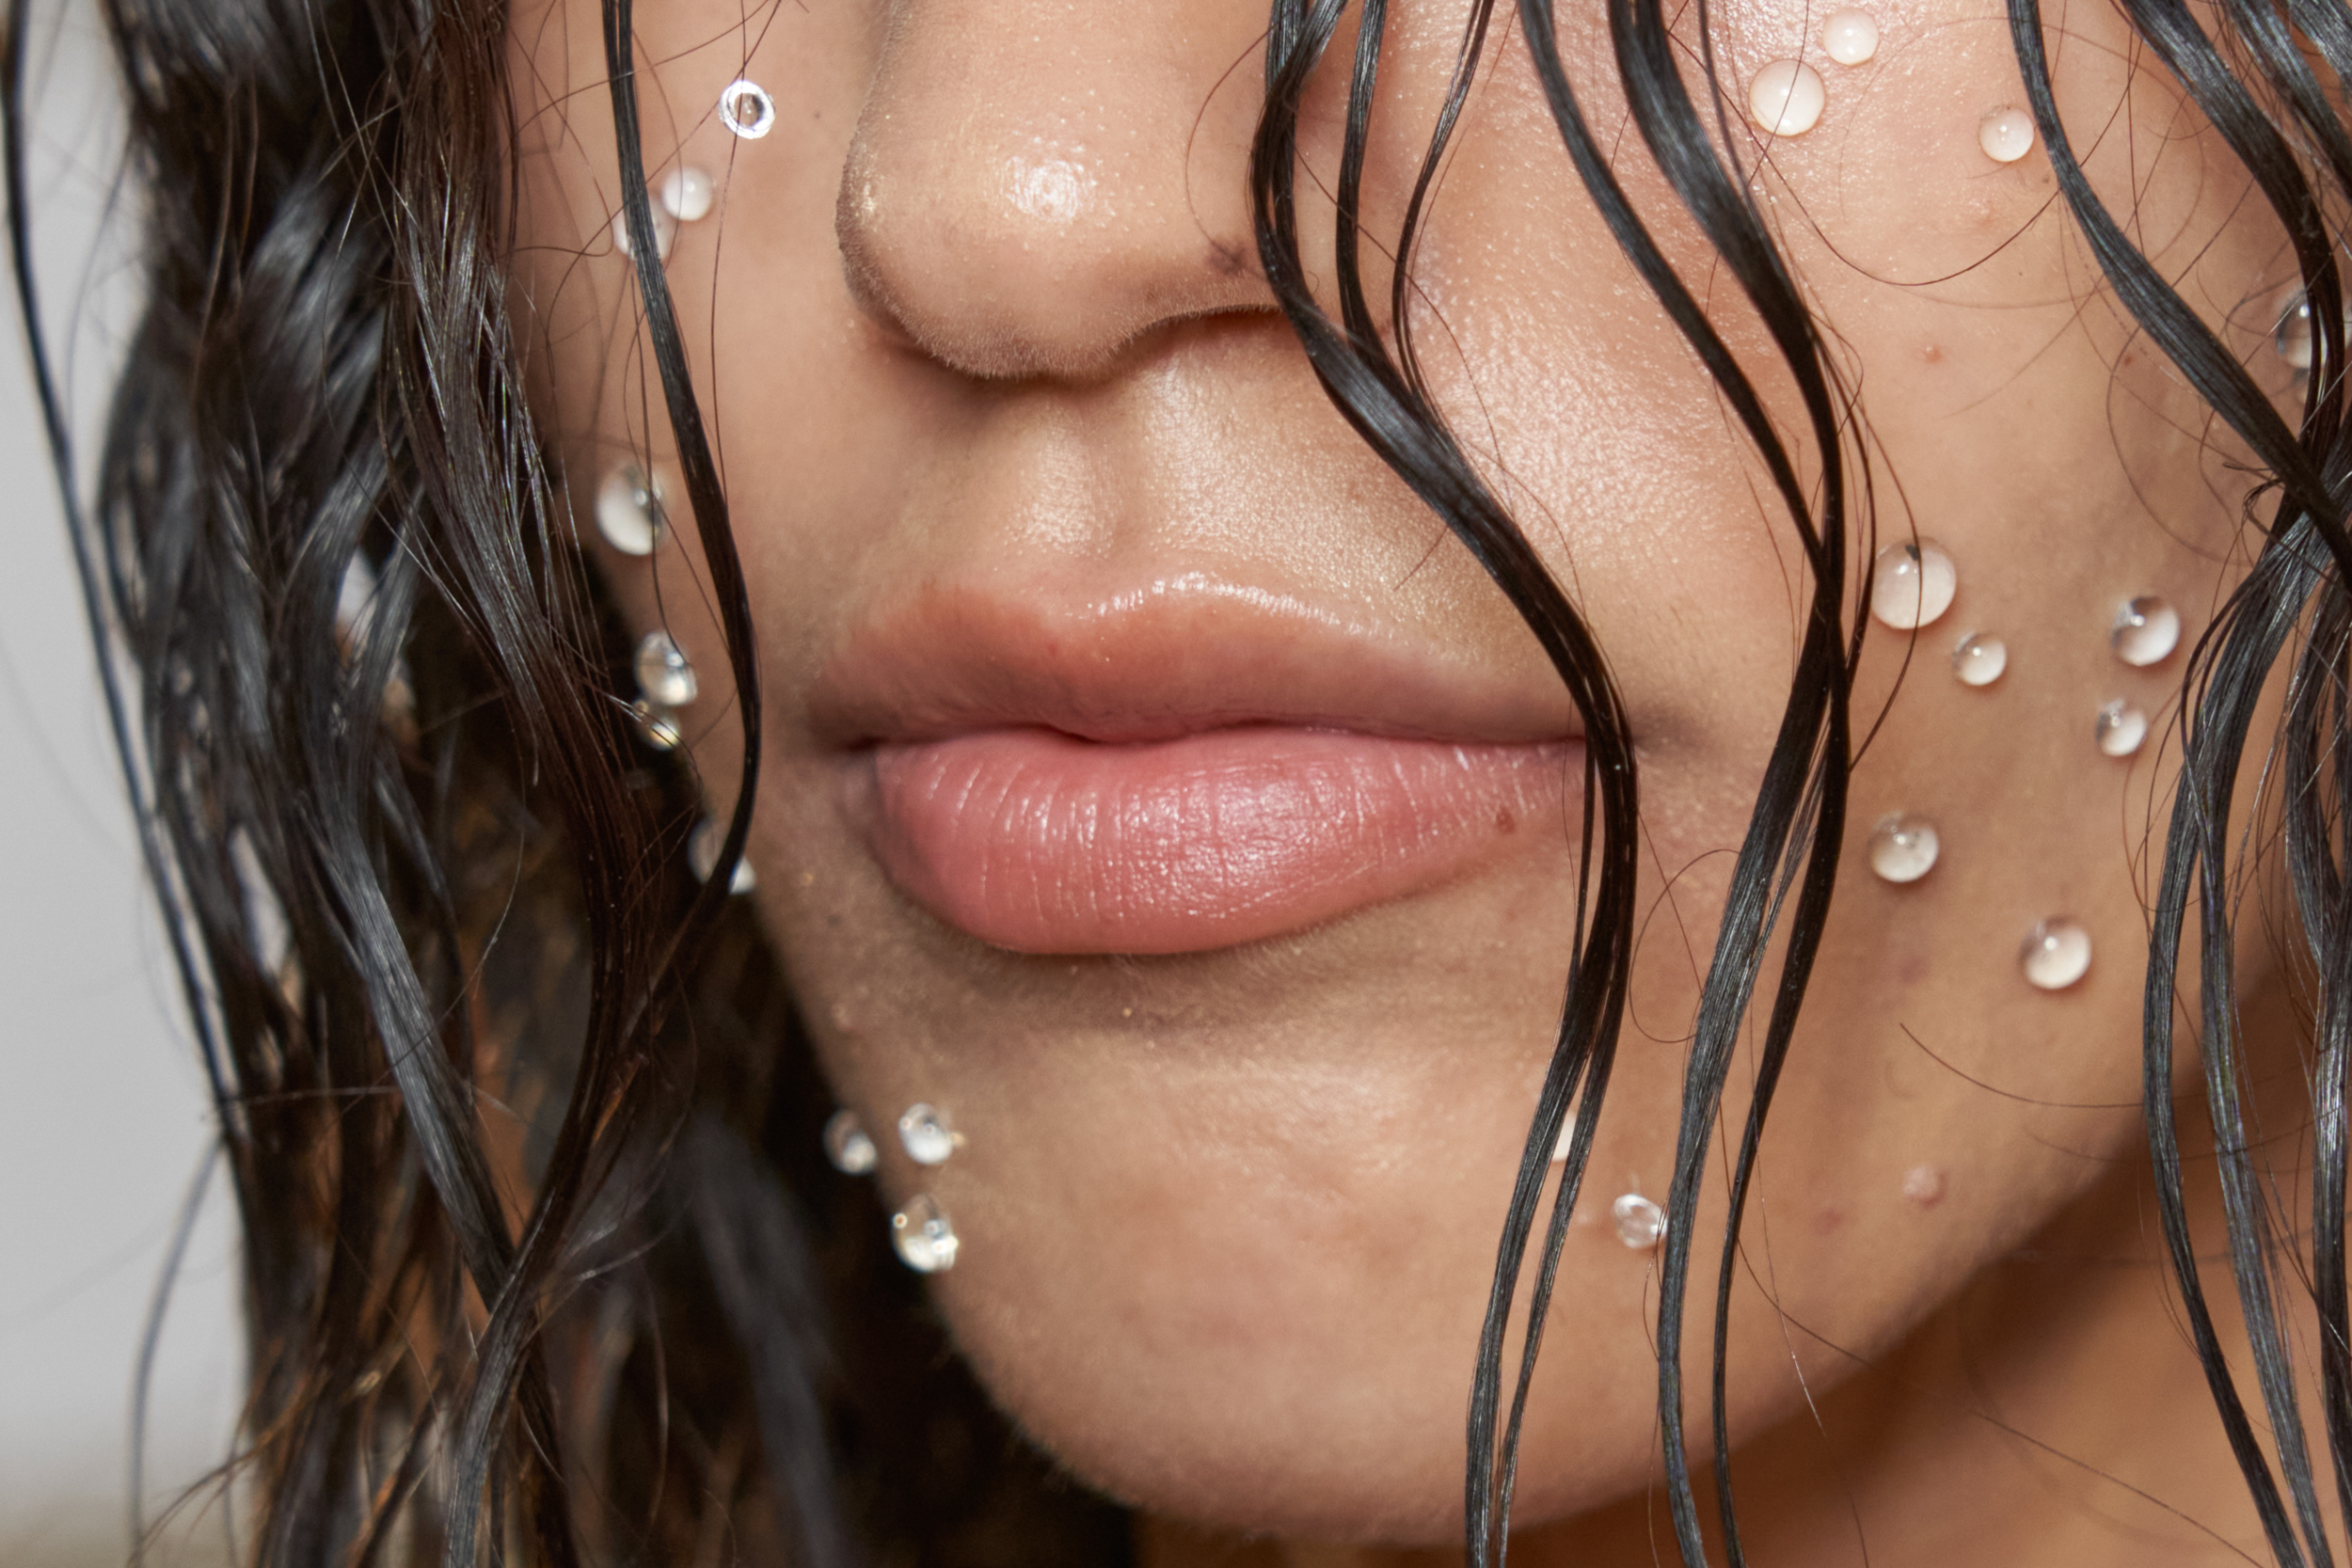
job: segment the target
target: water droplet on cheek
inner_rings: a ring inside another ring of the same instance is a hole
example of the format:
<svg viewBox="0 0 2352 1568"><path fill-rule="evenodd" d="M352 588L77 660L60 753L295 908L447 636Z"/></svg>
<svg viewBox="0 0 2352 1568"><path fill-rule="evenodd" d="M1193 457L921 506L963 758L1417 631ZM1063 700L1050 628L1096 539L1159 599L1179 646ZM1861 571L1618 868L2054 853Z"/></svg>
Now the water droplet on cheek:
<svg viewBox="0 0 2352 1568"><path fill-rule="evenodd" d="M1979 127L1980 149L1989 159L2005 164L2016 162L2032 150L2036 137L2036 129L2031 116L2022 109L2012 107L1997 110L1983 117Z"/></svg>
<svg viewBox="0 0 2352 1568"><path fill-rule="evenodd" d="M1905 631L1931 624L1947 612L1957 591L1957 572L1949 556L1931 541L1896 545L1880 552L1874 563L1871 613L1885 626Z"/></svg>
<svg viewBox="0 0 2352 1568"><path fill-rule="evenodd" d="M1855 66L1867 63L1874 56L1879 41L1879 31L1876 22L1868 13L1857 10L1842 10L1829 17L1823 26L1821 36L1822 48L1839 65Z"/></svg>
<svg viewBox="0 0 2352 1568"><path fill-rule="evenodd" d="M1897 814L1884 817L1876 825L1868 840L1867 852L1872 871L1885 881L1898 884L1911 883L1925 876L1936 863L1940 847L1936 830L1928 821Z"/></svg>
<svg viewBox="0 0 2352 1568"><path fill-rule="evenodd" d="M2110 633L2111 645L2118 657L2127 665L2144 668L2163 661L2178 645L2181 630L2180 615L2165 599L2152 594L2133 598L2119 608Z"/></svg>
<svg viewBox="0 0 2352 1568"><path fill-rule="evenodd" d="M945 1272L953 1266L961 1244L946 1210L930 1195L918 1195L891 1217L893 1245L903 1263L920 1273Z"/></svg>
<svg viewBox="0 0 2352 1568"><path fill-rule="evenodd" d="M1657 1204L1638 1194L1629 1193L1616 1197L1612 1208L1613 1222L1619 1239L1629 1249L1645 1250L1656 1246L1665 1235L1666 1220L1662 1211Z"/></svg>
<svg viewBox="0 0 2352 1568"><path fill-rule="evenodd" d="M2038 923L2021 948L2021 965L2027 982L2043 990L2058 990L2073 986L2084 976L2091 961L2091 942L2088 932L2078 922L2061 917Z"/></svg>
<svg viewBox="0 0 2352 1568"><path fill-rule="evenodd" d="M1984 687L1998 679L2006 670L2008 654L2005 643L2000 638L1981 633L1973 633L1963 638L1953 650L1952 663L1955 675L1964 686Z"/></svg>
<svg viewBox="0 0 2352 1568"><path fill-rule="evenodd" d="M1758 71L1750 85L1749 106L1756 123L1769 134L1785 136L1803 135L1818 123L1826 104L1826 92L1820 77L1812 68L1793 58L1772 61Z"/></svg>

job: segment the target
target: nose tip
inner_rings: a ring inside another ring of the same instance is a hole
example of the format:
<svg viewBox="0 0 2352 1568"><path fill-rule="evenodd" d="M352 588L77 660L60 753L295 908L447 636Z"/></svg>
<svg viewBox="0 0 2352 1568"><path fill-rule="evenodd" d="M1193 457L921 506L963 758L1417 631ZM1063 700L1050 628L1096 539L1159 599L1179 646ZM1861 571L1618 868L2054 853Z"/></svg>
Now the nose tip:
<svg viewBox="0 0 2352 1568"><path fill-rule="evenodd" d="M925 7L931 14L895 29L860 120L839 193L835 223L850 290L864 310L943 364L975 378L1084 378L1100 373L1155 327L1220 311L1272 309L1271 296L1254 264L1244 181L1251 103L1221 64L1193 28L1089 26L1079 35L1022 25L1018 3Z"/></svg>

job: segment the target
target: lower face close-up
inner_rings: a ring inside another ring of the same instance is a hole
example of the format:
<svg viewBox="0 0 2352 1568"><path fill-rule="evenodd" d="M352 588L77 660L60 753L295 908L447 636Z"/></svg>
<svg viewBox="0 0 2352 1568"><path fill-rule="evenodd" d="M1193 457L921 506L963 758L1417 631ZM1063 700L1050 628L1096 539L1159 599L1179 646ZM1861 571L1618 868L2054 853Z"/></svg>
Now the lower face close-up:
<svg viewBox="0 0 2352 1568"><path fill-rule="evenodd" d="M400 408L367 531L234 554L221 597L336 549L374 555L385 607L424 627L373 665L403 766L303 765L356 803L465 799L485 714L516 736L496 852L434 860L438 807L340 859L223 787L177 817L158 741L158 807L201 927L208 875L276 886L294 954L218 987L236 1092L263 1119L296 1039L394 1097L357 1120L281 1137L227 1110L258 1323L331 1326L257 1335L256 1410L332 1422L402 1366L427 1465L248 1417L272 1497L262 1555L333 1537L365 1561L413 1486L440 1512L399 1540L562 1562L606 1475L652 1511L703 1508L556 1449L635 1402L711 1498L767 1497L738 1539L713 1501L694 1562L769 1561L759 1541L818 1540L804 1478L874 1450L859 1361L809 1351L812 1423L787 1443L774 1369L800 1299L707 1239L707 1290L612 1284L755 1190L819 1234L842 1212L928 1329L905 1376L958 1365L1055 1497L1099 1498L1145 1568L1463 1561L1616 1565L2325 1562L2343 1548L2352 1399L2343 1306L2346 895L2330 847L2344 779L2345 542L2335 239L2352 174L2342 6L1936 0L1298 4L1289 0L441 0L416 8L485 61L475 131L431 123L426 63L319 110L397 117L379 270L440 280L373 319L366 408ZM655 888L753 938L788 1004L732 1036L626 977L692 971L698 938L618 940ZM678 819L634 838L574 779L601 767L529 671L585 669L628 788ZM157 58L116 19L147 142L233 41ZM499 593L433 508L497 491L527 545ZM432 916L437 886L534 887L579 866L560 942L521 910ZM758 1413L704 1450L680 1435L733 1355ZM502 995L500 965L528 949L588 1001ZM238 266L323 289L345 241L318 238L306 274L255 241ZM119 512L169 515L130 442L110 458ZM151 704L174 704L181 663L130 622ZM1061 1562L966 1542L874 1562ZM256 507L309 483L253 438ZM516 1041L563 1024L591 1043L543 1071ZM712 1085L772 1082L807 1102L756 1114ZM159 297L224 298L212 260L157 284ZM709 1123L739 1126L745 1169L693 1153ZM662 1358L593 1352L659 1318ZM167 426L125 372L123 429ZM126 594L177 580L153 546ZM334 1284L337 1257L409 1285ZM452 1044L428 1074L392 1040ZM818 1264L836 1320L853 1270Z"/></svg>
<svg viewBox="0 0 2352 1568"><path fill-rule="evenodd" d="M1460 1538L1465 1404L1504 1220L1577 949L1588 721L1513 603L1325 395L1259 260L1249 162L1263 97L1266 14L1255 5L808 4L739 19L732 0L639 11L645 179L709 194L659 233L756 624L765 725L747 864L830 1084L876 1148L883 1203L955 1238L935 1301L993 1399L1077 1478L1188 1528L1416 1545ZM1867 600L1837 886L1748 1198L1724 1367L1729 1435L1761 1449L1745 1513L1819 1563L1875 1544L1910 1561L2006 1530L1960 1498L2029 1492L2018 1525L2045 1531L2052 1498L2157 1556L2214 1547L2138 1492L2248 1524L2199 1369L2167 1313L2139 1185L2140 1000L2183 662L2235 581L2253 465L2104 286L2036 141L2006 17L1983 6L1905 0L1839 16L1750 3L1716 11L1713 69L1790 122L1735 98L1724 132L1846 392L1844 603ZM1550 1301L1518 1455L1514 1518L1606 1540L1609 1512L1658 1489L1657 1253L1700 995L1814 609L1807 557L1765 456L1579 183L1516 17L1497 17L1424 206L1401 295L1430 405L1592 630L1639 774L1638 887L1622 1038ZM580 494L610 469L658 500L683 488L642 347L607 119L549 86L603 79L596 6L525 7L512 40L524 105L520 294L548 334L544 407ZM2282 408L2302 382L2272 344L2294 259L2243 169L2104 7L2069 7L2054 87L2088 171L2163 274ZM1560 13L1556 47L1632 209L1753 382L1817 516L1825 459L1770 329L1641 148L1597 9ZM1450 2L1391 15L1356 198L1368 294L1387 305L1398 238L1470 16ZM740 765L703 559L682 530L675 546L596 558L633 630L664 630L702 687L677 717L707 783ZM1358 21L1351 13L1297 105L1304 287L1337 319L1334 217ZM1753 1095L1767 978L1698 1175L1688 1407L1700 1456L1727 1160ZM1987 1271L2052 1236L2107 1273ZM741 77L773 128L746 138L721 94ZM934 1148L895 1134L914 1105L953 1129ZM2277 960L2250 942L2240 984L2259 993Z"/></svg>

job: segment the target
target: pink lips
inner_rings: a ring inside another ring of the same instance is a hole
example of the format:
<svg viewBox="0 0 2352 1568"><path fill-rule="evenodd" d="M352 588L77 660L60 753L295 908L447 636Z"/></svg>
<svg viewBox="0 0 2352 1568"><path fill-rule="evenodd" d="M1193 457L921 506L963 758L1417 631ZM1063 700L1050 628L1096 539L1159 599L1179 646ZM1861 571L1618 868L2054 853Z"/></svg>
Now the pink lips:
<svg viewBox="0 0 2352 1568"><path fill-rule="evenodd" d="M1124 602L1057 617L996 599L933 594L830 661L813 704L818 732L844 742L844 805L886 876L919 906L984 942L1023 953L1167 954L1211 950L1289 934L1454 879L1545 835L1572 832L1565 805L1581 784L1581 748L1556 688L1526 696L1475 670L1453 668L1268 598Z"/></svg>

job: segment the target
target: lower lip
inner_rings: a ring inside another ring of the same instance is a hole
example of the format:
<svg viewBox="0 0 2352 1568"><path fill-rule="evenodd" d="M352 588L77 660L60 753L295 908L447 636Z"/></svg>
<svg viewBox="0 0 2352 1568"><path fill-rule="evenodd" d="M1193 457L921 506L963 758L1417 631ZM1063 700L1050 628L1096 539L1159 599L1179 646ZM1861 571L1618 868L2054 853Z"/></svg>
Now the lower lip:
<svg viewBox="0 0 2352 1568"><path fill-rule="evenodd" d="M1003 730L875 747L855 775L853 809L883 870L906 895L948 924L999 948L1039 954L1171 954L1213 950L1294 933L1368 906L1436 886L1517 849L1565 841L1568 790L1581 779L1579 744L1461 745L1280 726L1217 730L1151 744L1095 743L1040 729Z"/></svg>

